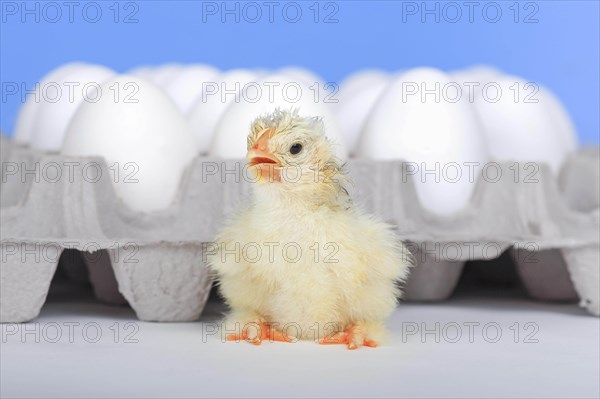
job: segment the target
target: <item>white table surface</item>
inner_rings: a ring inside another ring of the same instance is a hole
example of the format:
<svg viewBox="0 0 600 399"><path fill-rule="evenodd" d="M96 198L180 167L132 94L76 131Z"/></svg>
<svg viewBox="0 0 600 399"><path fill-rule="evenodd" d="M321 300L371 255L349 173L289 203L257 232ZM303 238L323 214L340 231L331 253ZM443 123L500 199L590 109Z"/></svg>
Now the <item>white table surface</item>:
<svg viewBox="0 0 600 399"><path fill-rule="evenodd" d="M217 299L212 298L200 322L182 323L154 323L137 321L131 308L102 305L89 297L75 298L58 295L49 299L33 325L3 325L0 349L0 392L2 397L305 397L545 397L600 397L600 320L587 314L573 304L552 304L535 302L519 296L463 294L443 303L430 304L404 303L398 308L389 323L393 338L387 346L350 351L341 346L322 346L311 342L291 343L265 343L259 347L244 343L222 342L220 337L203 334L217 322L223 306ZM434 330L439 322L439 333L422 334L423 329ZM498 328L503 333L497 342L493 342ZM470 338L468 323L473 323L474 331ZM537 330L529 339L539 342L526 342L526 336ZM515 337L516 322L521 333ZM457 338L457 324L463 335ZM98 330L102 334L94 344ZM408 334L415 327L421 331Z"/></svg>

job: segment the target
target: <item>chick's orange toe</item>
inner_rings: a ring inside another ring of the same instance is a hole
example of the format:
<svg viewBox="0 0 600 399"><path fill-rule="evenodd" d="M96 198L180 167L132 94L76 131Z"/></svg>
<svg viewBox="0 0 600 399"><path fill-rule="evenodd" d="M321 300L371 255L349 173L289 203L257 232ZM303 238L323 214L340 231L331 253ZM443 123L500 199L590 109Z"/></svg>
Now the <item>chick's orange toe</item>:
<svg viewBox="0 0 600 399"><path fill-rule="evenodd" d="M227 334L226 336L226 340L229 341L238 341L247 339L242 335L244 334Z"/></svg>
<svg viewBox="0 0 600 399"><path fill-rule="evenodd" d="M325 345L332 344L346 344L349 342L348 339L348 333L346 332L337 332L339 333L332 334L318 340L318 343L321 344Z"/></svg>
<svg viewBox="0 0 600 399"><path fill-rule="evenodd" d="M266 340L282 342L293 342L294 340L282 332L274 329L269 324L261 322L253 322L245 326L240 334L226 334L226 341L246 341L255 345L259 345Z"/></svg>
<svg viewBox="0 0 600 399"><path fill-rule="evenodd" d="M378 346L377 342L371 339L368 339L360 329L355 327L350 327L344 331L335 333L319 340L318 339L318 343L326 345L329 344L343 344L347 345L347 348L351 350L357 349L362 346L372 347L376 347Z"/></svg>
<svg viewBox="0 0 600 399"><path fill-rule="evenodd" d="M282 332L277 330L272 329L270 330L269 331L269 338L271 341L288 342L293 342L294 340Z"/></svg>

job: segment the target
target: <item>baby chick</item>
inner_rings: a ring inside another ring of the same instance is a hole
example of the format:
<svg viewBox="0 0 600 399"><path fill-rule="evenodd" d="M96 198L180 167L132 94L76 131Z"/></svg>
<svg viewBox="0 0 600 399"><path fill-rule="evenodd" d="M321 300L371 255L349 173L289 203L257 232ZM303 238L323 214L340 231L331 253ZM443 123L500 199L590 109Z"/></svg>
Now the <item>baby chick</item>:
<svg viewBox="0 0 600 399"><path fill-rule="evenodd" d="M222 294L231 311L224 327L228 340L247 340L258 345L266 339L292 342L298 339L313 339L322 344L345 344L350 349L366 346L376 347L384 337L386 320L396 305L400 292L397 284L406 278L411 264L410 254L388 225L354 207L345 188L349 182L324 133L325 128L321 119L302 117L295 111L276 111L271 114L257 118L252 124L247 142L249 163L253 184L253 197L251 205L234 218L218 235L215 241L218 248L209 260Z"/></svg>

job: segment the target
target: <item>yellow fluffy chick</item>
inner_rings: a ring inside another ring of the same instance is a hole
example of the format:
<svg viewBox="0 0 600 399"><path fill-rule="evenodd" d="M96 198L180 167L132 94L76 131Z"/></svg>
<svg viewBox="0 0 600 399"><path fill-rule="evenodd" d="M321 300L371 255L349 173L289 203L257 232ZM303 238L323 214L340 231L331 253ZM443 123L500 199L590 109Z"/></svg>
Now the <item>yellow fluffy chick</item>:
<svg viewBox="0 0 600 399"><path fill-rule="evenodd" d="M389 226L355 208L344 186L349 183L325 135L322 119L301 117L297 111L278 111L258 118L252 124L247 143L250 175L253 179L253 200L249 207L236 216L218 235L215 241L217 250L209 259L209 265L214 272L222 294L231 311L223 327L228 340L246 340L259 345L264 339L293 342L299 339L312 339L323 344L335 343L344 344L351 350L362 346L377 346L385 336L385 321L394 309L400 293L398 284L407 277L410 264L410 254Z"/></svg>

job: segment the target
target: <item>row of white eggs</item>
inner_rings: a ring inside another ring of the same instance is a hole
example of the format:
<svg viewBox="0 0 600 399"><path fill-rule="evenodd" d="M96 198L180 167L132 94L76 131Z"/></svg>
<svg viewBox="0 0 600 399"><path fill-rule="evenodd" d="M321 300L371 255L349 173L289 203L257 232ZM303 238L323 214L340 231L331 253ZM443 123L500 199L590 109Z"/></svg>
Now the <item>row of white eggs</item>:
<svg viewBox="0 0 600 399"><path fill-rule="evenodd" d="M488 67L475 67L449 74L430 68L419 68L392 75L376 71L364 71L349 78L342 85L342 97L337 114L351 151L355 156L376 159L402 159L418 163L419 170L416 188L420 200L424 207L437 214L448 215L464 208L471 197L475 182L472 176L480 176L489 161L536 161L546 163L556 174L567 155L576 150L577 140L574 127L565 109L548 89L515 76L508 76ZM447 175L443 173L444 167L457 164L458 168L451 168Z"/></svg>
<svg viewBox="0 0 600 399"><path fill-rule="evenodd" d="M505 76L489 68L476 68L451 74L428 68L421 68L393 74L370 70L356 73L341 84L337 104L315 101L314 84L321 86L323 81L311 72L298 68L286 68L273 73L262 70L234 70L222 73L208 65L186 66L171 64L153 68L138 68L122 76L102 66L76 63L64 65L41 79L38 96L30 96L19 115L15 131L15 140L46 151L58 151L70 155L99 155L125 169L129 162L136 162L138 184L116 183L116 192L130 208L140 211L154 211L169 206L176 194L183 171L198 153L230 158L242 158L245 153L247 130L252 119L277 107L299 109L301 114L323 116L329 138L335 142L341 159L350 155L375 159L403 159L424 165L424 169L435 169L434 165L454 162L460 165L476 162L475 173L489 160L544 161L556 171L567 154L576 148L574 129L562 106L546 89L541 89L536 103L515 102L512 96L504 95L497 102L483 101L478 90L472 103L465 95L458 101L438 98L440 93L427 95L407 95L407 87L418 90L454 82L477 82L480 86L492 81L509 93L516 81L523 87L528 83L516 77ZM474 182L466 175L451 181L434 178L417 180L417 192L424 207L437 214L450 214L464 207L470 198ZM272 87L274 81L280 88L289 83L301 88L303 94L291 103L280 89L248 98L230 93L250 83L261 88ZM61 95L57 102L47 91L73 86L74 82L88 91L75 91L75 96ZM229 95L202 93L206 88L229 91ZM84 102L84 94L95 100Z"/></svg>

